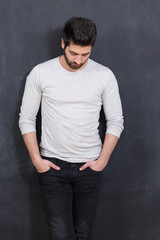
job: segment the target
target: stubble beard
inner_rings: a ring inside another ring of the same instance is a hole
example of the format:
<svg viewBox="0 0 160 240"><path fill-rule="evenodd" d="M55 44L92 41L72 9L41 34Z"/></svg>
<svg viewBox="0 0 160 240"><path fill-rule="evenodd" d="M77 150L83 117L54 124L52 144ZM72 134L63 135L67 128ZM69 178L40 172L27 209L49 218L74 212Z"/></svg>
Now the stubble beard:
<svg viewBox="0 0 160 240"><path fill-rule="evenodd" d="M75 70L75 69L78 70L80 68L87 62L88 58L85 60L86 61L76 66L76 63L74 62L69 61L69 60L65 51L65 49L63 52L65 60L69 67Z"/></svg>

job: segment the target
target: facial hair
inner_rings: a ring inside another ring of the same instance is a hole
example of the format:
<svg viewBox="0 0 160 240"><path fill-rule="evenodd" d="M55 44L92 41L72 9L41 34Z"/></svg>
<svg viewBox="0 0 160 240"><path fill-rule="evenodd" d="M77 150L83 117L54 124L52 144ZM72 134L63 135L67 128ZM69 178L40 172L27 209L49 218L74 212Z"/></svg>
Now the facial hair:
<svg viewBox="0 0 160 240"><path fill-rule="evenodd" d="M70 68L78 70L80 68L87 62L88 58L85 60L86 61L78 65L76 65L76 62L73 62L69 61L69 60L65 51L66 50L63 51L64 57L66 62Z"/></svg>

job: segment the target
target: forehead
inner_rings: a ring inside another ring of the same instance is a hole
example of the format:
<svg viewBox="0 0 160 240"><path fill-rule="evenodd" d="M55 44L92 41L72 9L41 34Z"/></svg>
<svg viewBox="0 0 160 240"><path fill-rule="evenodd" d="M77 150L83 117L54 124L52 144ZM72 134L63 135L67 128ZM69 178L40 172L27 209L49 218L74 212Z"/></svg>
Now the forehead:
<svg viewBox="0 0 160 240"><path fill-rule="evenodd" d="M69 43L71 44L67 46L68 50L71 51L72 51L78 54L83 54L91 52L92 46L91 45L87 46L83 46L77 45L73 43Z"/></svg>

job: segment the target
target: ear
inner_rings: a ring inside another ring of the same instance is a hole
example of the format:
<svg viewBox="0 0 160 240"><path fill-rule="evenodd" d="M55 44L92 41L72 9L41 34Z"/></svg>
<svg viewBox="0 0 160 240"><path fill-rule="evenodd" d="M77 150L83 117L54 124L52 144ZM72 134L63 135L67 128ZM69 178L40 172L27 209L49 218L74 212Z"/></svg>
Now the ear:
<svg viewBox="0 0 160 240"><path fill-rule="evenodd" d="M65 48L65 44L63 38L61 40L61 46L63 50Z"/></svg>

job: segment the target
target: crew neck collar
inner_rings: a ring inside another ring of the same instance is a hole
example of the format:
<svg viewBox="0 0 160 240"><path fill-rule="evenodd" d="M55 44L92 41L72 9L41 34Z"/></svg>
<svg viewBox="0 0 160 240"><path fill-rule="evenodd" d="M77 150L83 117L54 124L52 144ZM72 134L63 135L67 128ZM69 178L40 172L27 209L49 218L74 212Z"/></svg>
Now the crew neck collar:
<svg viewBox="0 0 160 240"><path fill-rule="evenodd" d="M88 67L90 63L90 58L88 58L88 62L87 63L81 70L75 71L70 71L65 68L65 66L64 68L60 62L60 58L62 55L58 57L57 58L59 67L63 70L62 71L66 72L68 74L72 75L76 75L81 73L85 71Z"/></svg>

